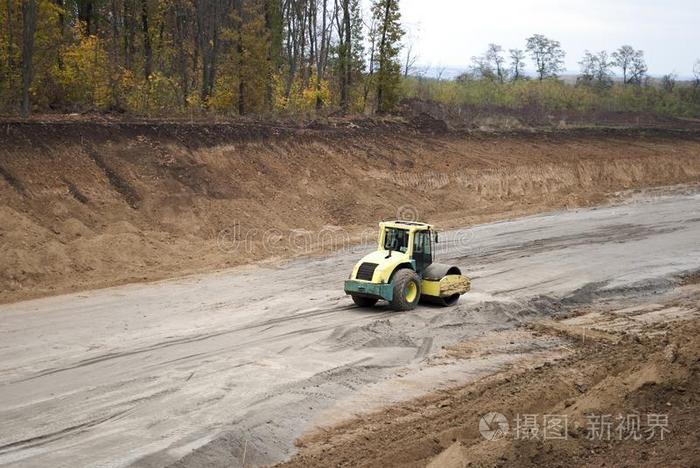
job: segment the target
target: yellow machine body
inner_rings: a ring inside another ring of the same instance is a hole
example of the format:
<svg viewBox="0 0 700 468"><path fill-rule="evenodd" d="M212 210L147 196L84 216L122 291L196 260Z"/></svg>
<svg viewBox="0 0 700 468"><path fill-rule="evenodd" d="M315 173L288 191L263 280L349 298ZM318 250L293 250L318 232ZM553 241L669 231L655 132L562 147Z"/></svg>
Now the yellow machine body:
<svg viewBox="0 0 700 468"><path fill-rule="evenodd" d="M399 270L410 269L416 273L420 279L420 299L447 305L455 303L459 296L470 290L470 280L461 274L459 267L434 263L434 246L438 241L436 232L431 224L406 221L380 222L377 250L366 255L355 265L349 278L345 283L345 292L354 297L383 299L391 303L396 293L393 281L394 276ZM411 294L411 290L404 293Z"/></svg>

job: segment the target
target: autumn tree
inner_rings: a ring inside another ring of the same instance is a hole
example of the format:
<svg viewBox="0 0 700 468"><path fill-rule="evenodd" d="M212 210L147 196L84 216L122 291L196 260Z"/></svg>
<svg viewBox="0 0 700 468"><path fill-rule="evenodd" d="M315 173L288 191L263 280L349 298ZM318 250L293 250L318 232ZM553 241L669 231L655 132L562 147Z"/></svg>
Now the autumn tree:
<svg viewBox="0 0 700 468"><path fill-rule="evenodd" d="M676 86L677 82L677 75L674 73L669 73L662 76L661 81L661 85L663 90L669 93L673 91Z"/></svg>
<svg viewBox="0 0 700 468"><path fill-rule="evenodd" d="M414 69L418 58L415 48L417 38L417 34L414 30L410 30L405 34L404 38L403 51L404 49L403 72L403 77L407 78Z"/></svg>
<svg viewBox="0 0 700 468"><path fill-rule="evenodd" d="M484 55L472 57L472 64L470 67L470 77L478 79L485 79L502 83L507 79L508 71L506 64L506 60L503 54L503 50L501 46L496 44L490 43ZM461 78L467 78L465 76Z"/></svg>
<svg viewBox="0 0 700 468"><path fill-rule="evenodd" d="M225 15L222 6L222 0L200 0L195 2L196 28L196 44L195 55L201 55L201 80L200 97L202 102L206 104L213 90L216 76L216 61L218 57L221 27L221 17L231 15Z"/></svg>
<svg viewBox="0 0 700 468"><path fill-rule="evenodd" d="M194 15L194 7L188 0L175 0L171 5L169 12L170 34L169 34L174 47L172 51L172 63L173 75L176 81L179 85L179 96L181 107L187 106L190 90L194 85L193 81L196 70L193 65L197 62L193 53L195 49L195 41L188 40L188 38L194 37L194 28L190 20ZM124 50L125 55L128 52Z"/></svg>
<svg viewBox="0 0 700 468"><path fill-rule="evenodd" d="M623 45L612 54L613 65L617 67L622 71L623 80L623 84L641 84L646 73L647 69L644 57L644 52L640 50L635 50L631 45Z"/></svg>
<svg viewBox="0 0 700 468"><path fill-rule="evenodd" d="M243 20L239 27L241 32L240 37L241 44L238 65L239 77L239 113L242 114L247 112L260 113L268 109L268 95L273 64L270 60L271 38L272 33L266 21L265 12L265 5L255 1L247 1L244 7Z"/></svg>
<svg viewBox="0 0 700 468"><path fill-rule="evenodd" d="M399 55L401 48L401 40L404 34L400 21L400 13L398 0L375 0L372 6L372 14L377 26L375 33L377 37L377 53L375 59L378 65L377 72L377 90L376 99L378 112L388 112L393 108L398 100L401 75L401 64L399 60Z"/></svg>
<svg viewBox="0 0 700 468"><path fill-rule="evenodd" d="M15 18L16 13L14 1L9 0L0 9L0 109L14 100L17 89L17 81L16 56L17 50L15 42L16 30L18 23Z"/></svg>
<svg viewBox="0 0 700 468"><path fill-rule="evenodd" d="M322 80L324 79L329 57L330 48L330 44L333 28L333 24L330 18L331 10L329 7L329 0L318 0L321 5L317 8L315 4L316 0L310 0L310 4L313 6L311 14L312 15L310 41L311 51L314 62L315 80L315 106L317 111L321 109L324 104L321 91Z"/></svg>
<svg viewBox="0 0 700 468"><path fill-rule="evenodd" d="M648 69L644 56L644 51L638 50L634 55L629 66L627 82L637 85L642 85L646 76Z"/></svg>
<svg viewBox="0 0 700 468"><path fill-rule="evenodd" d="M596 55L586 50L584 56L579 63L581 67L581 73L578 79L580 83L594 84L599 87L604 88L612 85L613 77L612 69L613 63L606 51L600 51Z"/></svg>
<svg viewBox="0 0 700 468"><path fill-rule="evenodd" d="M593 81L595 76L595 72L597 60L596 56L588 51L585 51L584 55L579 64L581 68L581 72L577 80L578 82L589 83Z"/></svg>
<svg viewBox="0 0 700 468"><path fill-rule="evenodd" d="M468 75L473 79L481 79L490 80L494 81L496 78L496 74L492 64L485 56L481 55L482 56L473 56L471 59L471 64ZM467 78L466 76L463 78Z"/></svg>
<svg viewBox="0 0 700 468"><path fill-rule="evenodd" d="M526 39L526 48L535 64L537 74L540 81L549 77L556 77L560 72L564 70L564 61L565 53L558 41L546 37L540 34L536 34Z"/></svg>
<svg viewBox="0 0 700 468"><path fill-rule="evenodd" d="M216 77L209 103L214 110L225 113L235 113L241 115L252 113L262 113L271 110L271 89L277 62L274 58L272 36L274 32L270 25L275 23L271 22L269 5L252 0L236 0L229 19L222 28L220 34L220 47L225 50L219 53Z"/></svg>
<svg viewBox="0 0 700 468"><path fill-rule="evenodd" d="M269 44L267 48L267 58L265 93L265 111L271 111L273 107L274 95L274 82L276 77L280 72L283 61L282 57L283 47L283 19L282 10L283 6L281 0L265 0L264 12L265 22L265 28Z"/></svg>
<svg viewBox="0 0 700 468"><path fill-rule="evenodd" d="M351 92L354 83L360 79L365 67L363 37L363 25L359 0L340 0L340 7L336 16L336 24L339 40L336 52L337 74L339 78L340 98L340 106L342 111L346 113L350 110Z"/></svg>
<svg viewBox="0 0 700 468"><path fill-rule="evenodd" d="M510 64L510 68L509 72L513 81L516 81L524 78L525 60L526 56L524 51L521 49L509 49Z"/></svg>
<svg viewBox="0 0 700 468"><path fill-rule="evenodd" d="M489 64L490 63L495 74L496 79L502 83L506 81L507 70L505 65L506 61L502 54L503 50L501 46L496 44L489 44L485 56L485 58Z"/></svg>
<svg viewBox="0 0 700 468"><path fill-rule="evenodd" d="M149 4L148 0L140 0L140 10L142 34L144 60L143 71L144 79L149 81L152 71L152 63L153 57L151 35L151 30L149 24Z"/></svg>
<svg viewBox="0 0 700 468"><path fill-rule="evenodd" d="M375 73L376 60L377 56L378 36L377 32L379 25L376 19L372 15L369 27L368 36L369 48L368 52L369 60L369 66L367 75L364 81L362 105L362 113L366 111L370 91L374 86L376 80Z"/></svg>
<svg viewBox="0 0 700 468"><path fill-rule="evenodd" d="M22 64L21 68L22 74L22 97L21 112L24 117L28 116L30 112L30 98L29 93L33 75L33 62L37 12L37 5L36 0L22 0Z"/></svg>

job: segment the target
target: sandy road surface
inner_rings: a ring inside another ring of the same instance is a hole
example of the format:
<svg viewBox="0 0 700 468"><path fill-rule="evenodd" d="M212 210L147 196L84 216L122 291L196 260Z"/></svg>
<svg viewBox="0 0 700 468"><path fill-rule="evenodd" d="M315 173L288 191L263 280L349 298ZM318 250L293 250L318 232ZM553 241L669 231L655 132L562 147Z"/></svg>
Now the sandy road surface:
<svg viewBox="0 0 700 468"><path fill-rule="evenodd" d="M546 315L554 315L567 307L609 297L633 297L660 289L671 276L700 266L700 193L677 193L636 199L618 206L553 213L486 225L444 234L442 259L460 264L473 278L474 291L449 310L424 305L409 313L396 314L380 306L372 310L357 310L342 293L342 282L362 248L321 259L296 261L279 268L254 267L160 283L128 286L0 306L0 464L35 466L121 466L133 463L158 467L172 462L201 447L188 464L220 461L223 452L233 464L243 452L255 463L272 462L290 455L294 438L324 417L341 416L348 401L364 409L438 385L490 372L535 349L495 355L491 360L436 369L424 365L426 359L444 345ZM382 384L404 374L418 376L388 390Z"/></svg>

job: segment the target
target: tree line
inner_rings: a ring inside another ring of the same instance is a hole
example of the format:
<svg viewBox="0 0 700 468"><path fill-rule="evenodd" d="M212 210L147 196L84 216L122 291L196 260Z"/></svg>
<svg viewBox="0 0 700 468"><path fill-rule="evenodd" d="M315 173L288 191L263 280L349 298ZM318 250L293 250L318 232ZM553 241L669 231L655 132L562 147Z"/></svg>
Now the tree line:
<svg viewBox="0 0 700 468"><path fill-rule="evenodd" d="M194 109L210 109L217 112L237 114L334 109L344 112L389 111L398 100L401 75L400 52L403 34L398 0L373 0L370 15L363 15L359 0L7 0L0 12L0 110L10 111L19 108L25 116L33 110L64 110L94 108L103 110L147 112Z"/></svg>
<svg viewBox="0 0 700 468"><path fill-rule="evenodd" d="M526 38L523 48L505 50L498 44L490 43L484 53L471 59L471 66L457 78L454 84L420 77L406 83L406 96L438 101L460 109L466 108L477 109L479 113L509 109L538 118L550 112L572 112L576 114L595 112L641 112L694 117L700 116L700 59L694 63L692 81L681 82L673 72L658 78L649 77L644 52L626 44L613 51L585 52L579 63L580 71L574 80L562 78L566 53L559 42L538 33ZM524 73L528 61L533 74Z"/></svg>
<svg viewBox="0 0 700 468"><path fill-rule="evenodd" d="M527 58L530 58L535 71L535 77L540 81L549 78L557 78L564 70L564 60L566 53L559 42L540 34L536 34L527 38L524 49L510 49L506 52L500 45L491 43L484 54L471 59L472 64L467 71L457 78L462 81L477 79L484 79L501 82L530 79L524 72ZM587 51L579 62L581 69L577 79L579 83L595 84L602 87L607 87L613 85L616 69L620 72L622 85L639 85L648 84L648 69L643 51L636 49L630 45L623 45L610 54L605 50L595 53ZM693 70L693 85L700 86L700 60L696 60ZM665 86L676 80L675 74L670 73L661 78Z"/></svg>
<svg viewBox="0 0 700 468"><path fill-rule="evenodd" d="M0 112L29 114L33 111L69 112L95 110L158 115L206 111L229 115L332 112L349 113L391 112L402 97L415 95L410 75L417 58L401 24L399 0L372 0L370 9L364 13L359 0L5 0L0 12ZM565 52L558 41L537 33L526 39L523 48L504 50L499 44L490 44L484 54L472 58L471 68L455 80L458 85L476 81L498 84L555 81L564 70ZM591 87L601 92L614 86L616 70L624 87L641 88L650 84L644 52L626 44L613 52L586 52L579 63L582 68L576 85ZM671 93L678 87L676 75L668 74L661 81L661 90ZM695 65L694 100L700 87L700 60Z"/></svg>

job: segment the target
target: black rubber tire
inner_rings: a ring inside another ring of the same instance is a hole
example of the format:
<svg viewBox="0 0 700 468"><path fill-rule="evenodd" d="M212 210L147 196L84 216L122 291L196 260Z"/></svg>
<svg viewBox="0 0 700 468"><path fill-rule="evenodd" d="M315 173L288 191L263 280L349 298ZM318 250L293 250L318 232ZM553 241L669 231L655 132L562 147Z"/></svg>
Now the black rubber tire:
<svg viewBox="0 0 700 468"><path fill-rule="evenodd" d="M360 307L371 307L375 305L378 301L378 299L374 298L366 297L362 296L352 295L352 299L355 304Z"/></svg>
<svg viewBox="0 0 700 468"><path fill-rule="evenodd" d="M451 306L456 305L459 300L460 296L461 295L457 293L445 298L442 298L443 305L447 307L447 306Z"/></svg>
<svg viewBox="0 0 700 468"><path fill-rule="evenodd" d="M417 273L409 269L402 269L395 273L392 280L393 290L393 299L390 304L391 308L398 311L405 311L414 309L417 305L420 299L421 293L421 280ZM414 282L417 289L417 293L413 301L408 301L405 295L406 289L410 282Z"/></svg>

